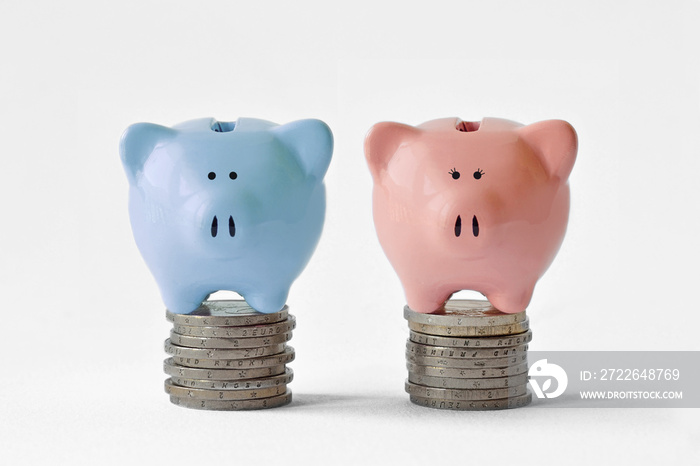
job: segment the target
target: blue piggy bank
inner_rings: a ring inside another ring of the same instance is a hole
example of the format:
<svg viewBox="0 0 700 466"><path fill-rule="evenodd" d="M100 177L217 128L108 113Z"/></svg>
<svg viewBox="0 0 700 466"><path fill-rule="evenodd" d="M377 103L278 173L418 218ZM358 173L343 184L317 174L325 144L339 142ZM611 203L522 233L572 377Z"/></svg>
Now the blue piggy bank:
<svg viewBox="0 0 700 466"><path fill-rule="evenodd" d="M120 143L120 156L130 184L129 209L132 228L137 246L159 286L164 303L171 312L181 314L193 311L213 292L221 290L237 291L257 311L265 313L277 312L284 306L292 283L308 263L321 234L325 212L325 187L322 181L331 160L333 144L332 133L326 124L318 120L302 120L283 125L256 119L241 118L235 122L218 122L213 119L192 120L170 128L148 123L134 124L125 131Z"/></svg>

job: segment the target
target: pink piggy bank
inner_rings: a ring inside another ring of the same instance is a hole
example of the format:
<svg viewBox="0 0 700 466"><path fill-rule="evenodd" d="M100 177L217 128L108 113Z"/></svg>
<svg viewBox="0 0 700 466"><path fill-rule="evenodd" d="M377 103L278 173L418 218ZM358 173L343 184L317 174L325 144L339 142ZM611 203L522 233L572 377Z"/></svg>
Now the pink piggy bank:
<svg viewBox="0 0 700 466"><path fill-rule="evenodd" d="M453 293L465 289L476 290L485 295L494 307L506 313L515 313L525 310L531 299L535 284L552 262L562 242L568 219L570 200L568 181L577 154L577 136L571 125L562 120L549 120L525 126L505 119L486 118L479 122L463 122L455 117L426 122L416 127L392 122L378 123L371 128L365 140L365 153L374 181L373 206L374 220L379 240L402 283L409 308L421 313L438 313Z"/></svg>

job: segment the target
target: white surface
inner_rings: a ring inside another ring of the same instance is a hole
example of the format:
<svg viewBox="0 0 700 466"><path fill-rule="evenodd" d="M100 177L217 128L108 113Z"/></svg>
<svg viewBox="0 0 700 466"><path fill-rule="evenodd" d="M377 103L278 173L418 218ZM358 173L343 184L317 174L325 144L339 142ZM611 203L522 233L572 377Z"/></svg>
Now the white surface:
<svg viewBox="0 0 700 466"><path fill-rule="evenodd" d="M296 464L447 464L488 460L499 463L646 464L697 459L700 436L696 410L523 410L483 413L438 412L412 406L403 390L406 325L402 317L403 295L397 279L378 246L371 219L371 182L362 151L363 136L372 124L385 119L415 124L437 117L457 116L470 121L493 115L527 123L550 118L565 118L577 129L580 140L579 158L571 179L573 202L568 235L555 263L539 284L529 311L535 335L531 350L699 350L697 307L700 165L697 135L700 127L700 2L462 2L447 2L25 2L0 2L0 185L4 226L0 233L3 337L0 341L0 459L3 464L121 464L137 460L154 464L243 464L243 460ZM335 132L336 148L328 177L328 219L322 240L310 265L292 288L289 303L298 319L293 406L265 412L217 413L177 409L162 391L162 341L168 332L156 286L133 244L126 211L127 184L116 153L119 136L128 125L141 120L169 125L205 115L226 121L242 116L259 117L282 123L311 116L325 120Z"/></svg>

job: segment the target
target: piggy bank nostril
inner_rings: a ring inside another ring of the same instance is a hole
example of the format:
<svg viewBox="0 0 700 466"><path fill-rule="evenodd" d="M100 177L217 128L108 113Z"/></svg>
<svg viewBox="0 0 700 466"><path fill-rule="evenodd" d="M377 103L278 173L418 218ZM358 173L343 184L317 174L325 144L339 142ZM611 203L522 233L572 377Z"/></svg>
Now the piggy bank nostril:
<svg viewBox="0 0 700 466"><path fill-rule="evenodd" d="M218 228L218 221L216 216L214 216L212 221L211 228L211 235L212 237L216 237L217 236Z"/></svg>
<svg viewBox="0 0 700 466"><path fill-rule="evenodd" d="M461 216L458 215L458 216L455 223L454 232L456 237L459 237L461 233Z"/></svg>
<svg viewBox="0 0 700 466"><path fill-rule="evenodd" d="M479 224L476 215L474 215L473 218L472 223L472 227L473 235L476 237L478 237L479 233Z"/></svg>
<svg viewBox="0 0 700 466"><path fill-rule="evenodd" d="M229 218L229 233L231 237L234 237L236 232L235 224L233 219L231 215Z"/></svg>

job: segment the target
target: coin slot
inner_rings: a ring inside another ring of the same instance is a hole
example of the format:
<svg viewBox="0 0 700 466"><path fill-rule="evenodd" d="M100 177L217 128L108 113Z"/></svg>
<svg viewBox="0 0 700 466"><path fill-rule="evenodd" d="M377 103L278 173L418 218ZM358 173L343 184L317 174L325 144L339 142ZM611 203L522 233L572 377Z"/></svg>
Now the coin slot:
<svg viewBox="0 0 700 466"><path fill-rule="evenodd" d="M479 130L480 126L480 122L473 122L459 121L456 126L456 129L461 132L474 132Z"/></svg>
<svg viewBox="0 0 700 466"><path fill-rule="evenodd" d="M211 127L211 129L215 132L229 132L234 130L235 126L235 122L214 122Z"/></svg>

